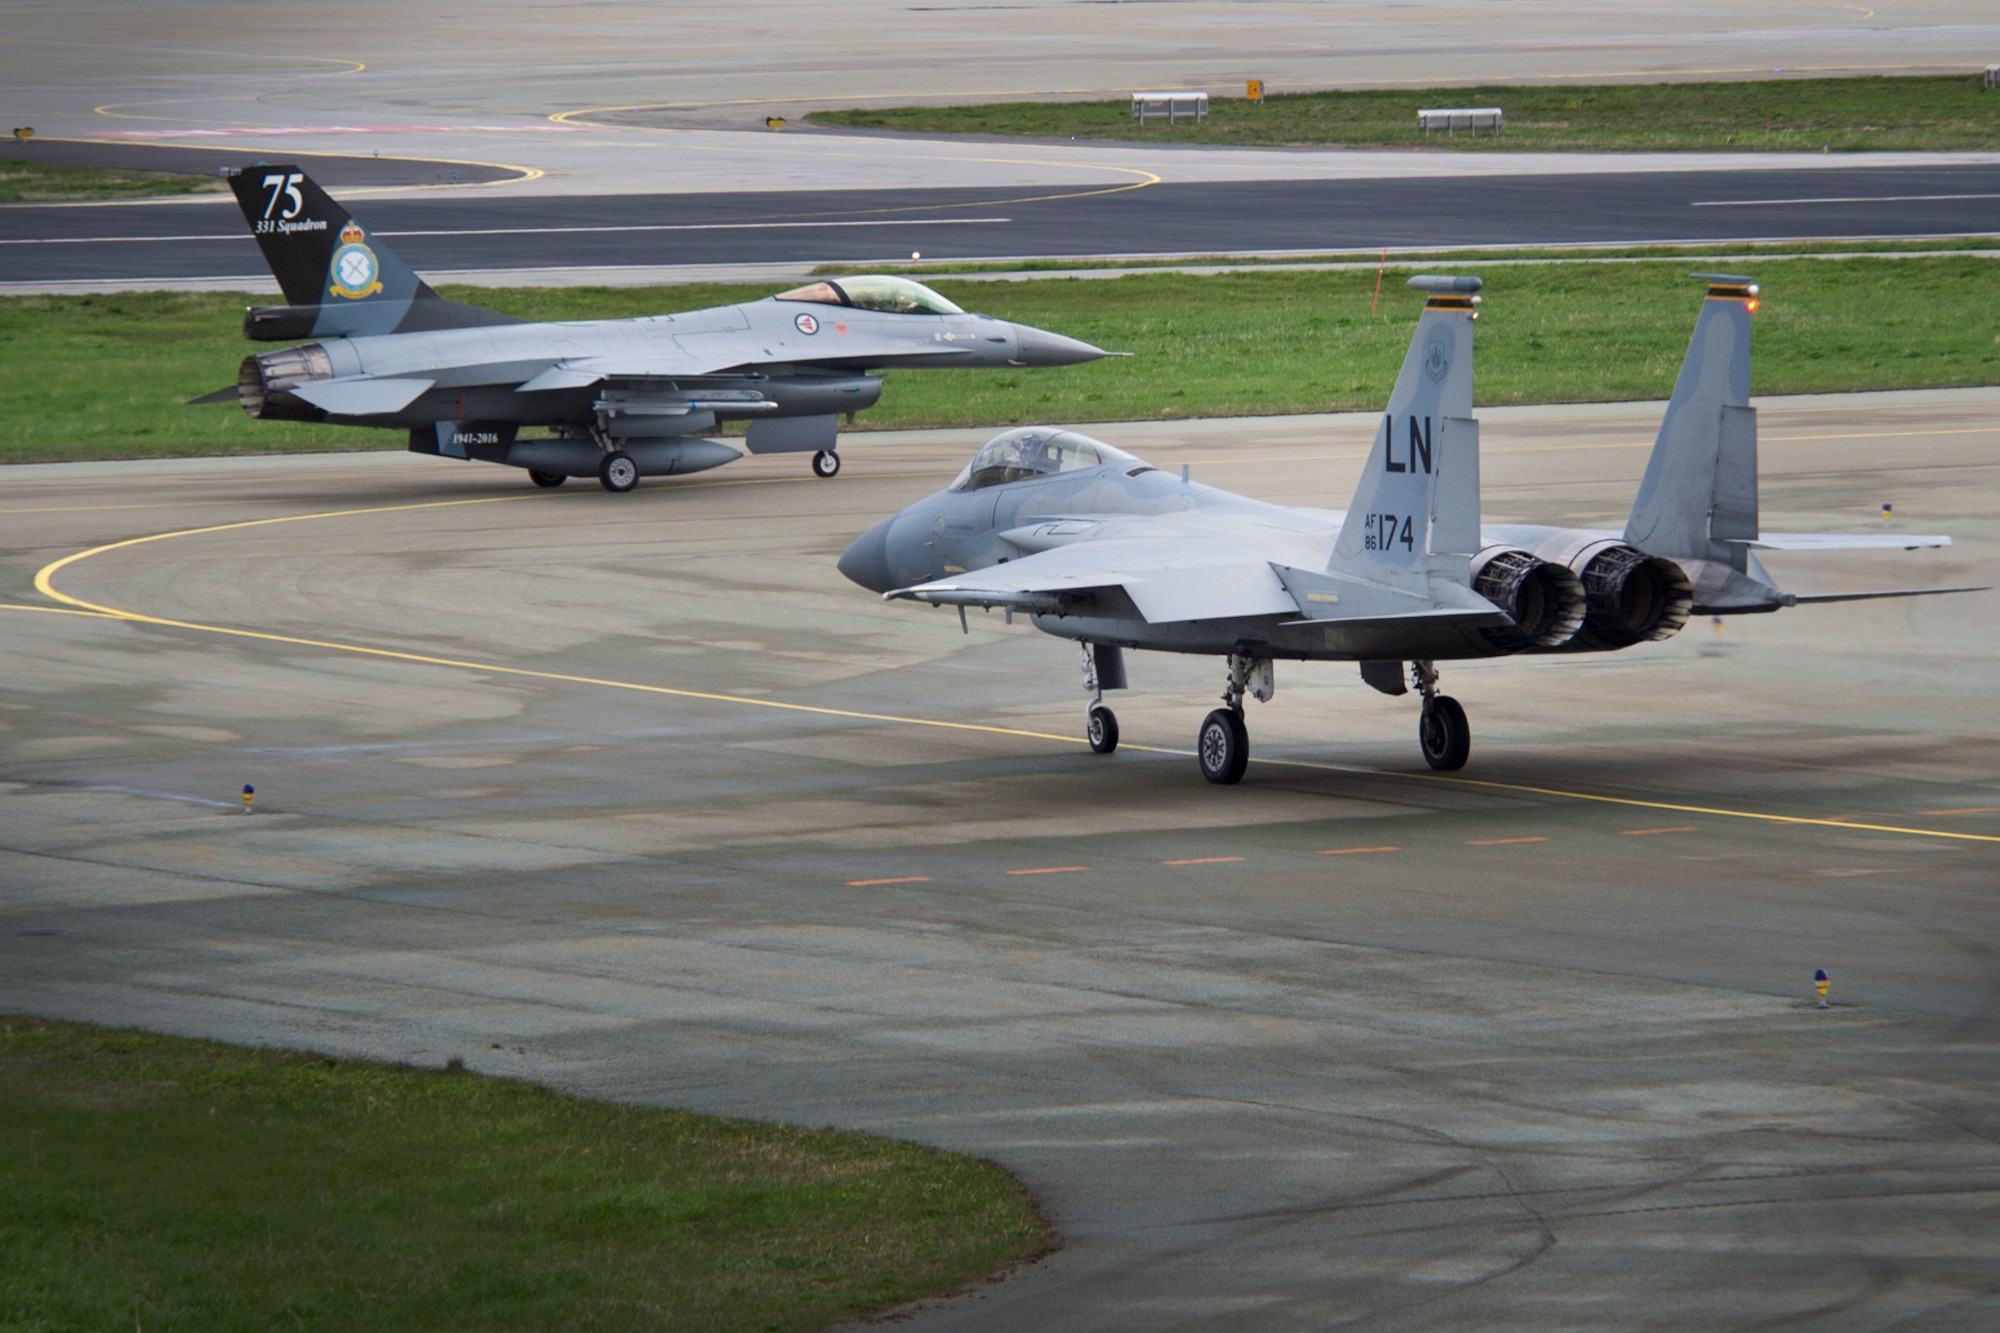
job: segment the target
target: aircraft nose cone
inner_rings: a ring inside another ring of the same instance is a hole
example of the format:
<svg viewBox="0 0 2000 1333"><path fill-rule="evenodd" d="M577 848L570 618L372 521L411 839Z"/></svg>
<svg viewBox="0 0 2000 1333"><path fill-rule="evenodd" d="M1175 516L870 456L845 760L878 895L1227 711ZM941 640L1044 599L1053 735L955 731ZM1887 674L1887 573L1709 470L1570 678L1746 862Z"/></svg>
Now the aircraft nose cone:
<svg viewBox="0 0 2000 1333"><path fill-rule="evenodd" d="M887 548L887 537L894 518L879 522L853 541L837 562L841 573L860 586L879 593L891 591L896 585L889 568Z"/></svg>
<svg viewBox="0 0 2000 1333"><path fill-rule="evenodd" d="M1015 324L1014 329L1017 341L1016 363L1032 367L1050 367L1078 364L1102 358L1110 354L1085 342L1029 326Z"/></svg>

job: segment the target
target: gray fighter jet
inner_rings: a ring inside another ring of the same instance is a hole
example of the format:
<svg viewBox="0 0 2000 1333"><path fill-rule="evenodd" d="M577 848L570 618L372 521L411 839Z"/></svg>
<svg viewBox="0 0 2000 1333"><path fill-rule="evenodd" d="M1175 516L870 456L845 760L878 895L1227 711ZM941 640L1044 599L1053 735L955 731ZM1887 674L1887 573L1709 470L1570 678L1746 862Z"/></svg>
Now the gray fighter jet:
<svg viewBox="0 0 2000 1333"><path fill-rule="evenodd" d="M745 420L750 453L810 452L817 476L837 474L837 420L873 405L882 393L881 369L1072 365L1108 355L1091 344L965 311L919 283L890 275L822 281L753 302L638 319L537 323L441 298L294 165L242 168L231 177L232 189L289 304L248 310L245 336L258 341L316 340L244 359L236 386L193 401L239 400L253 419L318 421L406 430L411 452L520 466L542 487L594 473L608 491L630 491L642 476L678 475L717 467L743 456L729 445L702 436L722 421ZM523 438L528 427L546 427L546 438Z"/></svg>
<svg viewBox="0 0 2000 1333"><path fill-rule="evenodd" d="M1708 294L1625 532L1480 524L1478 427L1471 414L1476 277L1416 277L1409 286L1429 294L1350 508L1344 512L1277 506L1171 476L1122 451L1071 431L1014 429L990 441L948 488L869 529L840 558L842 573L891 599L990 608L1027 614L1040 630L1079 642L1088 704L1086 735L1099 754L1116 749L1119 727L1101 692L1127 687L1124 648L1220 655L1229 663L1223 706L1205 717L1196 739L1200 770L1211 783L1238 782L1249 758L1243 699L1272 697L1274 659L1358 661L1364 681L1388 695L1406 694L1405 675L1421 694L1420 749L1432 768L1454 770L1466 764L1471 740L1463 708L1438 690L1437 662L1529 652L1610 651L1670 637L1694 614L1758 613L1801 603L1970 589L1801 596L1779 591L1753 550L1945 546L1946 536L1761 534L1757 516L1755 412L1748 406L1750 321L1758 290L1745 279L1701 275Z"/></svg>

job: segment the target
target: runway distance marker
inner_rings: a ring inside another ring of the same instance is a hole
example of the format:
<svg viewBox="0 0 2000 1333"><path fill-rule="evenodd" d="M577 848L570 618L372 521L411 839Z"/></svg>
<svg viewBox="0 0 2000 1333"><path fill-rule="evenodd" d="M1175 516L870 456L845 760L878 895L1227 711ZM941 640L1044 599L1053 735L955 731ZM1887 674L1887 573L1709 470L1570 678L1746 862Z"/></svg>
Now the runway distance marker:
<svg viewBox="0 0 2000 1333"><path fill-rule="evenodd" d="M931 882L932 876L907 876L845 881L847 887L866 887L912 883Z"/></svg>
<svg viewBox="0 0 2000 1333"><path fill-rule="evenodd" d="M1182 866L1242 862L1247 858L1240 856L1213 857L1165 860L1160 863L1164 866Z"/></svg>
<svg viewBox="0 0 2000 1333"><path fill-rule="evenodd" d="M1465 844L1469 846L1495 846L1547 842L1548 838L1540 836L1531 836L1484 840L1470 840Z"/></svg>
<svg viewBox="0 0 2000 1333"><path fill-rule="evenodd" d="M36 573L33 587L61 607L40 607L0 604L0 608L82 615L257 641L289 644L388 660L560 683L575 684L815 715L1087 745L1085 737L984 724L883 714L514 667L158 617L88 602L54 588L53 577L65 568L97 555L166 540L294 522L500 503L563 503L565 498L549 494L527 494L378 506L281 516L158 533L89 548L51 562ZM1687 814L1710 815L1776 824L1890 833L1906 836L2000 844L2000 836L1793 816L1590 793L1526 784L1301 760L1252 757L1259 767L1278 767L1468 787ZM688 483L675 489L688 490L736 486L812 484L802 478L748 478L743 480ZM1191 758L1191 750L1126 743L1125 751ZM1329 855L1399 850L1385 848L1327 849ZM1062 871L1081 871L1088 867L1062 867Z"/></svg>

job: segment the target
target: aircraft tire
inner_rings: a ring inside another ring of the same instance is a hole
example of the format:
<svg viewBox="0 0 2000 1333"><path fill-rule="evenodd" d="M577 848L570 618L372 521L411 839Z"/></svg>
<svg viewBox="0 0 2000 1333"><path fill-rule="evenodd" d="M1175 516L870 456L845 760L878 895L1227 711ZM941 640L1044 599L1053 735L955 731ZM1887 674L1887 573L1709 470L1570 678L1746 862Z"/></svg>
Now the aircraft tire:
<svg viewBox="0 0 2000 1333"><path fill-rule="evenodd" d="M1455 699L1440 695L1431 701L1420 716L1419 741L1425 760L1432 769L1443 771L1455 771L1463 768L1469 756L1470 744L1469 724L1463 709Z"/></svg>
<svg viewBox="0 0 2000 1333"><path fill-rule="evenodd" d="M614 493L625 493L634 489L640 478L639 468L635 459L623 450L606 453L600 461L598 472L601 483L605 490Z"/></svg>
<svg viewBox="0 0 2000 1333"><path fill-rule="evenodd" d="M528 474L531 480L539 488L554 488L562 486L568 479L567 474L530 470Z"/></svg>
<svg viewBox="0 0 2000 1333"><path fill-rule="evenodd" d="M1209 712L1198 733L1197 756L1202 774L1207 781L1220 785L1236 784L1244 776L1249 756L1249 742L1242 716L1236 709L1223 708Z"/></svg>
<svg viewBox="0 0 2000 1333"><path fill-rule="evenodd" d="M1119 742L1119 727L1115 714L1111 709L1101 705L1093 705L1087 712L1087 736L1092 752L1107 756L1115 751Z"/></svg>
<svg viewBox="0 0 2000 1333"><path fill-rule="evenodd" d="M811 461L811 467L814 474L823 479L833 478L840 472L841 462L837 452L830 450L822 450L815 453Z"/></svg>

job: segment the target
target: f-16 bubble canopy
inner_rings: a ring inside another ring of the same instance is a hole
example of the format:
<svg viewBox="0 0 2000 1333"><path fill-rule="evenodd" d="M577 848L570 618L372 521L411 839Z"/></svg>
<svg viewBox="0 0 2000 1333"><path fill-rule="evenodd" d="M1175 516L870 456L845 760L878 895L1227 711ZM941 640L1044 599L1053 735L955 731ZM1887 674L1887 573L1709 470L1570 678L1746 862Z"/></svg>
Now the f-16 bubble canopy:
<svg viewBox="0 0 2000 1333"><path fill-rule="evenodd" d="M960 307L922 284L906 278L884 275L869 275L817 282L776 295L773 300L835 305L880 312L943 315L959 315L965 313Z"/></svg>
<svg viewBox="0 0 2000 1333"><path fill-rule="evenodd" d="M946 489L950 491L968 491L1066 472L1075 472L1111 464L1140 462L1133 455L1077 432L1052 430L1045 427L1023 427L1003 433L987 443Z"/></svg>

